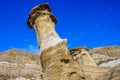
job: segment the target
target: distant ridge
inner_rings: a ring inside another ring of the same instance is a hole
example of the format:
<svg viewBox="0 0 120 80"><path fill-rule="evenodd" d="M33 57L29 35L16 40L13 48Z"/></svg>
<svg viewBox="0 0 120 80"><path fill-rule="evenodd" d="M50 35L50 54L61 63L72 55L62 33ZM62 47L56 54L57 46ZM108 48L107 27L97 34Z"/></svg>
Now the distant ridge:
<svg viewBox="0 0 120 80"><path fill-rule="evenodd" d="M31 52L29 52L22 50L17 49L13 48L15 49L10 49L6 51L0 53L0 61L14 62L12 63L16 62L14 63L18 62L16 63L20 62L29 63L36 64L40 64L39 57L40 56Z"/></svg>

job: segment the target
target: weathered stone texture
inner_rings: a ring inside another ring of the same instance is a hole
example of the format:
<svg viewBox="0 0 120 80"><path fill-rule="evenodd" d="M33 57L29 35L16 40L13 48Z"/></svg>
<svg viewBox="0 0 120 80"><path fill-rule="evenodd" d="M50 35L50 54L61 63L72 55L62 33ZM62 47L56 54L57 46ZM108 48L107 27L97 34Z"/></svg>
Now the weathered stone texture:
<svg viewBox="0 0 120 80"><path fill-rule="evenodd" d="M67 48L67 40L65 40L61 39L54 29L54 28L56 21L54 21L54 17L55 18L52 14L49 9L49 5L47 4L42 4L31 10L28 20L28 24L31 28L31 26L35 29L37 36L38 42L40 46L41 52L40 57L41 61L42 69L44 75L43 76L43 80L72 80L77 79L75 80L80 80L84 79L82 75L83 75L80 70L78 66L74 65L74 63L71 58ZM37 15L36 13L37 11Z"/></svg>
<svg viewBox="0 0 120 80"><path fill-rule="evenodd" d="M105 55L110 57L119 58L120 56L120 46L108 46L104 47L97 47L90 50L90 54L92 55L93 54L100 54Z"/></svg>
<svg viewBox="0 0 120 80"><path fill-rule="evenodd" d="M44 75L44 79L47 80L47 79L54 80L74 80L74 79L78 80L82 80L83 75L81 71L80 71L81 69L75 64L74 64L72 60L69 56L70 55L67 49L66 44L67 46L66 41L64 41L55 46L43 51L43 53L42 51L40 58L41 56L41 61Z"/></svg>
<svg viewBox="0 0 120 80"><path fill-rule="evenodd" d="M36 32L38 41L38 44L41 50L40 58L41 62L42 69L43 75L42 79L45 80L115 80L119 79L119 73L116 72L119 72L119 67L113 67L115 68L109 67L100 67L87 65L83 65L79 64L74 61L73 60L67 48L67 41L63 39L62 40L56 32L54 28L56 21L57 21L54 15L52 14L48 4L41 4L31 10L28 20L28 24L29 26L34 28ZM107 50L107 55L108 53L108 48ZM90 55L89 58L91 58L92 59Z"/></svg>

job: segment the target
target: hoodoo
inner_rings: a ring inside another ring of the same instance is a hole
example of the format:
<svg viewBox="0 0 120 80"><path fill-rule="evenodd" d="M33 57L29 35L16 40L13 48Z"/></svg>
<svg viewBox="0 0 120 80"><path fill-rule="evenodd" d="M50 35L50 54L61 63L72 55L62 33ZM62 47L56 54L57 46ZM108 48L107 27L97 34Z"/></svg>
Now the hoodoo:
<svg viewBox="0 0 120 80"><path fill-rule="evenodd" d="M57 21L54 15L52 14L48 4L43 4L39 5L32 9L29 16L28 20L28 24L30 28L34 28L36 33L38 42L38 46L40 47L41 51L42 51L49 48L50 47L54 46L60 42L61 42L63 41L56 32L54 28L55 28L55 25Z"/></svg>
<svg viewBox="0 0 120 80"><path fill-rule="evenodd" d="M92 57L91 57L89 53L89 49L88 48L83 46L84 47L79 47L71 49L70 52L73 59L73 61L74 61L78 64L84 65L88 65L97 66L95 62Z"/></svg>
<svg viewBox="0 0 120 80"><path fill-rule="evenodd" d="M100 67L96 66L96 65L93 60L90 56L88 52L87 48L75 49L73 49L71 54L70 53L67 48L67 40L63 39L62 40L56 32L55 29L55 25L57 21L57 20L53 14L52 13L50 8L48 4L42 4L35 7L31 10L28 18L28 22L27 22L29 27L34 29L36 33L38 42L38 46L39 46L41 52L40 53L40 57L42 69L43 74L42 79L43 80L116 80L120 79L119 75L120 69L118 68ZM85 64L85 65L81 65L79 60L80 56L83 61L83 64ZM77 50L77 54L76 52ZM72 57L71 55L72 54ZM80 55L81 54L83 55ZM89 64L91 65L88 65Z"/></svg>
<svg viewBox="0 0 120 80"><path fill-rule="evenodd" d="M29 15L28 21L28 25L30 28L34 28L35 31L37 36L38 44L39 46L41 51L40 56L43 72L43 80L80 80L85 79L81 76L83 76L79 68L74 65L74 63L69 55L69 52L67 48L67 40L61 39L57 33L56 33L55 29L55 25L57 21L55 17L51 12L51 10L48 4L42 4L37 6L32 9Z"/></svg>

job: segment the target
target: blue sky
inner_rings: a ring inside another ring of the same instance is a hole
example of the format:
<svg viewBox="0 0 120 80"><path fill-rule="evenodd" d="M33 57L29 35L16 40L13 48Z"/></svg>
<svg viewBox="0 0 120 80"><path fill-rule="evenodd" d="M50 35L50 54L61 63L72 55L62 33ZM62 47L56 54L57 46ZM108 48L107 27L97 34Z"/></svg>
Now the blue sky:
<svg viewBox="0 0 120 80"><path fill-rule="evenodd" d="M62 37L60 38L67 38L68 40L68 48L70 49L74 47L81 46L86 46L91 49L92 48L100 46L107 46L116 45L120 46L120 1L118 0L1 0L0 3L0 51L1 52L8 49L15 48L21 49L38 53L39 51L38 47L37 46L36 36L34 30L29 28L26 24L29 12L33 7L41 3L49 3L53 13L57 18L58 21L56 25L56 29L57 33Z"/></svg>

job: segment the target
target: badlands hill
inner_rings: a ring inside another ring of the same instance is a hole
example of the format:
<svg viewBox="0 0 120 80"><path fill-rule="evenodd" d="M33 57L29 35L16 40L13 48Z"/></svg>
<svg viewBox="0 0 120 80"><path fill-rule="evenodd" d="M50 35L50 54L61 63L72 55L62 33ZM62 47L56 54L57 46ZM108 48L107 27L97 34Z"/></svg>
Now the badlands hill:
<svg viewBox="0 0 120 80"><path fill-rule="evenodd" d="M94 48L91 50L90 51L91 56L92 56L98 65L108 67L106 66L111 67L113 67L119 64L120 64L120 46L108 46L106 47L100 47Z"/></svg>
<svg viewBox="0 0 120 80"><path fill-rule="evenodd" d="M33 80L37 79L41 80L40 79L42 75L42 72L40 71L42 71L40 63L39 55L34 54L30 52L28 52L21 50L15 49L11 49L0 53L0 80L20 80L18 79L22 80L27 79Z"/></svg>
<svg viewBox="0 0 120 80"><path fill-rule="evenodd" d="M14 49L10 49L12 50L8 50L0 53L0 80L42 80L42 70L40 62L39 55L31 53L32 52L27 52L22 50ZM105 68L108 70L108 68L112 69L108 71L110 73L108 74L106 74L103 79L102 78L98 80L107 80L109 79L105 79L105 77L110 77L109 80L116 80L120 80L120 46L109 46L107 47L100 47L94 48L90 50L90 54L93 58L97 64L99 66L97 67L102 67L101 69L102 70L103 66ZM101 76L104 71L100 71L102 72L101 73L97 73L97 71L99 72L100 70L97 70L101 68L94 67L88 66L82 66L85 68L83 68L86 72L86 77L90 78L89 77L89 75L92 74L101 74ZM91 74L91 72L93 69L94 71ZM86 78L86 80L90 80L88 79Z"/></svg>
<svg viewBox="0 0 120 80"><path fill-rule="evenodd" d="M4 61L12 63L27 63L36 64L40 64L39 55L35 54L34 54L30 52L25 51L16 49L11 49L0 53L0 61Z"/></svg>

